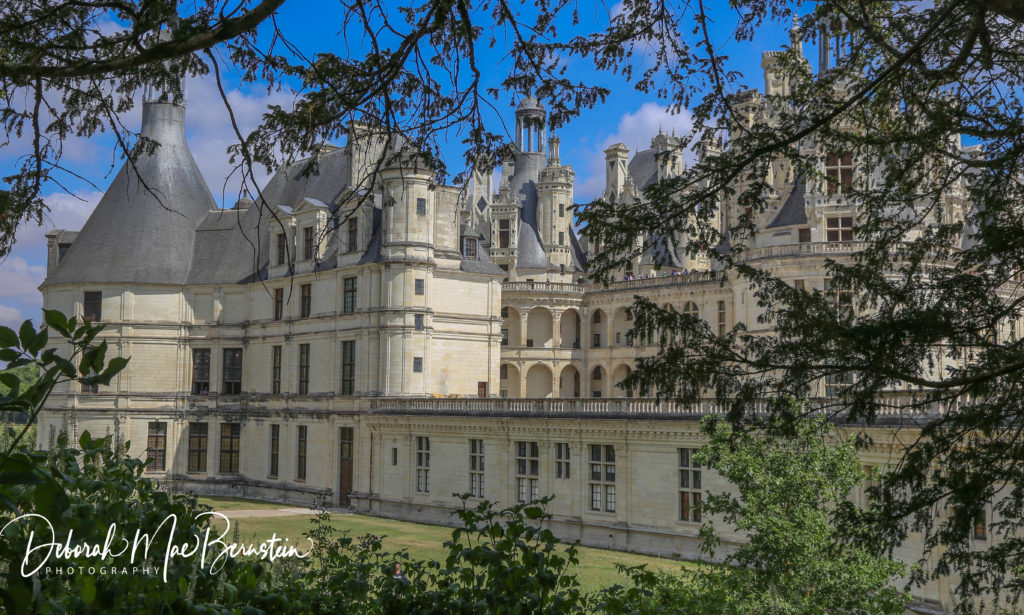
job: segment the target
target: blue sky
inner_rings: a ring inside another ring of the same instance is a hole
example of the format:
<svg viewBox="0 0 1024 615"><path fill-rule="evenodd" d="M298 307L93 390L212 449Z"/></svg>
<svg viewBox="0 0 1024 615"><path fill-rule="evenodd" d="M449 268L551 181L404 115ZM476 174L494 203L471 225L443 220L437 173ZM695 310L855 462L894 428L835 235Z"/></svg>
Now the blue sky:
<svg viewBox="0 0 1024 615"><path fill-rule="evenodd" d="M28 223L19 230L14 251L0 265L0 325L18 325L24 318L40 319L41 295L37 289L45 276L45 233L52 228L79 230L122 163L108 134L88 139L71 139L65 143L65 165L89 181L61 177L70 193L52 184L43 191L51 212L42 226ZM633 151L646 148L659 129L685 134L690 126L689 113L667 114L664 101L636 91L619 76L594 72L585 60L575 59L570 66L572 78L600 84L613 90L605 105L587 111L559 131L562 164L571 164L576 172L576 202L584 202L597 197L603 187L603 150L612 143L623 142ZM187 100L186 129L191 149L217 201L230 206L234 201L237 183L226 179L232 170L225 150L234 140L234 135L212 78L192 79L186 86ZM333 1L288 0L277 17L282 30L308 55L325 51L356 56L363 41L337 33L340 10ZM720 53L730 56L729 67L744 73L743 83L754 88L763 88L760 65L761 53L788 44L788 24L766 24L756 42L739 44L729 38L737 19L724 0L709 3L714 16L711 33ZM228 71L223 77L232 88L228 96L244 133L256 126L267 103L288 105L294 96L287 92L267 92L265 87L239 86L237 75ZM604 27L618 6L600 3L579 8L580 25L573 29L567 21L559 31L561 36ZM486 75L496 86L507 67L500 39L494 49L482 49L481 66L492 67ZM3 177L16 172L18 157L27 152L28 140L14 141L0 151ZM493 102L508 123L520 95L508 93ZM452 135L445 148L451 172L459 172L460 141ZM140 111L136 109L123 120L132 129L139 125ZM498 116L487 118L499 130Z"/></svg>

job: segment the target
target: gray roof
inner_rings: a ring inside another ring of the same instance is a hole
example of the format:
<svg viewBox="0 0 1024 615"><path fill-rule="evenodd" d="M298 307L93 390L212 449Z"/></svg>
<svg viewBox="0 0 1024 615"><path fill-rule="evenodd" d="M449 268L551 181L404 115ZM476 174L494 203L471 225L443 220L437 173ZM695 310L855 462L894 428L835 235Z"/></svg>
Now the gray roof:
<svg viewBox="0 0 1024 615"><path fill-rule="evenodd" d="M498 267L490 258L485 250L477 250L477 259L470 259L462 258L460 265L460 269L465 272L486 274L502 276L506 276L507 272Z"/></svg>
<svg viewBox="0 0 1024 615"><path fill-rule="evenodd" d="M781 208L775 218L766 228L774 228L797 225L804 225L808 223L805 208L805 199L806 187L801 176L797 176L792 190Z"/></svg>
<svg viewBox="0 0 1024 615"><path fill-rule="evenodd" d="M515 171L509 182L513 193L521 205L520 213L521 223L518 236L516 268L539 269L547 270L550 264L541 242L537 228L537 210L538 200L536 183L540 170L546 166L545 156L538 152L517 152L515 156Z"/></svg>
<svg viewBox="0 0 1024 615"><path fill-rule="evenodd" d="M177 284L185 283L192 260L195 231L216 204L185 142L184 107L173 103L145 102L143 106L142 135L160 144L153 152L140 154L134 162L126 161L61 261L49 274L43 284L103 282Z"/></svg>
<svg viewBox="0 0 1024 615"><path fill-rule="evenodd" d="M642 190L657 181L658 173L658 162L656 158L656 151L649 149L638 152L628 164L628 170L634 184L638 190Z"/></svg>
<svg viewBox="0 0 1024 615"><path fill-rule="evenodd" d="M666 267L681 267L676 250L675 243L670 234L666 235L660 234L650 234L647 239L644 252L641 258L641 264L648 265L654 265Z"/></svg>

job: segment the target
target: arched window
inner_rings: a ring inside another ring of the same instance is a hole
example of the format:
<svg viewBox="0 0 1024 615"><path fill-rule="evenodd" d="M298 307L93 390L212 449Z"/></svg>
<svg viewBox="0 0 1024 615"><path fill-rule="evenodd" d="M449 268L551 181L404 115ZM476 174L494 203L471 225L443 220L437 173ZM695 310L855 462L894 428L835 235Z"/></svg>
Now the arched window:
<svg viewBox="0 0 1024 615"><path fill-rule="evenodd" d="M602 378L602 371L600 366L594 368L592 372L591 380L601 380Z"/></svg>

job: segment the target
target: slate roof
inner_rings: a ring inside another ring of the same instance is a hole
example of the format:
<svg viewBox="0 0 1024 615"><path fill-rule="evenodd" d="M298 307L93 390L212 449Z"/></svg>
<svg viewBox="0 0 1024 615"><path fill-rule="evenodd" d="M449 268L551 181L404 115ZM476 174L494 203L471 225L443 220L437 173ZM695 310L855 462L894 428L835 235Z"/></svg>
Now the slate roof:
<svg viewBox="0 0 1024 615"><path fill-rule="evenodd" d="M774 228L797 225L803 225L808 223L805 208L805 201L806 187L801 176L797 176L792 190L773 221L768 224L766 228Z"/></svg>
<svg viewBox="0 0 1024 615"><path fill-rule="evenodd" d="M61 261L48 275L43 284L103 282L177 284L185 284L192 261L196 229L216 204L185 142L184 106L167 102L147 102L143 104L142 135L160 144L152 153L138 155L134 163L126 161Z"/></svg>
<svg viewBox="0 0 1024 615"><path fill-rule="evenodd" d="M550 264L542 245L537 228L537 210L538 200L536 182L540 170L547 164L544 155L538 152L517 152L515 158L515 171L510 180L511 191L521 204L520 213L521 224L518 235L516 268L539 269L547 270Z"/></svg>
<svg viewBox="0 0 1024 615"><path fill-rule="evenodd" d="M636 153L633 158L628 164L628 170L634 184L638 190L642 190L657 181L658 169L658 164L654 150L648 149Z"/></svg>

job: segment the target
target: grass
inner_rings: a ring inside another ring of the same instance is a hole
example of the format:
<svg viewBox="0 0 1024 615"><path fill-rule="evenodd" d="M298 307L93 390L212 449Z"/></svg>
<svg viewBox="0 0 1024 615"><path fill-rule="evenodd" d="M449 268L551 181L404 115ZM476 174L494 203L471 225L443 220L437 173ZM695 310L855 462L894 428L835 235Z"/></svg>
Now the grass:
<svg viewBox="0 0 1024 615"><path fill-rule="evenodd" d="M353 537L371 534L385 537L383 545L386 550L397 551L404 548L416 559L434 559L442 562L448 556L443 543L451 537L451 528L351 514L333 514L331 523L336 529L348 531ZM650 570L680 573L695 566L691 563L596 548L578 547L579 564L575 571L584 591L590 591L627 581L615 568L616 563L632 566L646 564ZM311 528L310 515L291 515L282 517L243 517L231 519L232 526L237 525L241 541L262 541L274 534L305 550L309 543L302 535ZM199 498L201 502L215 505L216 510L227 512L234 510L281 508L280 504L223 498Z"/></svg>
<svg viewBox="0 0 1024 615"><path fill-rule="evenodd" d="M214 496L204 496L196 498L199 504L209 506L215 510L224 512L228 511L249 510L269 510L290 507L280 503L249 499Z"/></svg>

